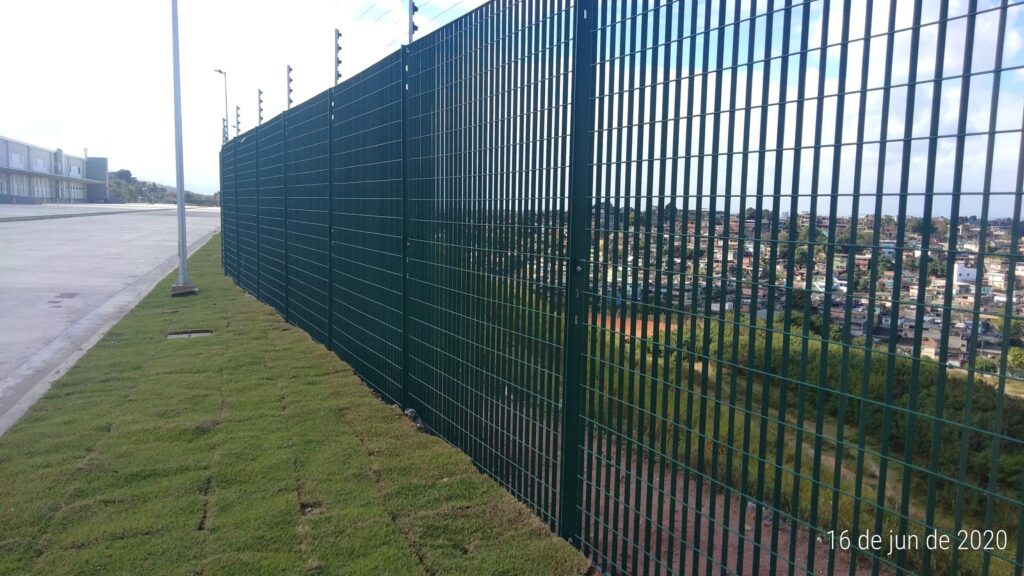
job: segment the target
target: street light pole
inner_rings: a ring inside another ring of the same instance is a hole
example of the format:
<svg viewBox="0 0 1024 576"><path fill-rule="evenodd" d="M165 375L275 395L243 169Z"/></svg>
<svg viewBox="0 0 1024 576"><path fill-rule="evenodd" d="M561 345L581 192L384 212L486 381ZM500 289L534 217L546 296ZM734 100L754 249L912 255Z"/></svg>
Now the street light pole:
<svg viewBox="0 0 1024 576"><path fill-rule="evenodd" d="M172 8L173 79L174 93L175 140L177 199L179 269L177 283L171 287L171 296L177 296L195 294L198 290L189 277L187 267L187 250L184 199L184 180L180 80L177 6L177 0L171 0Z"/></svg>
<svg viewBox="0 0 1024 576"><path fill-rule="evenodd" d="M229 122L228 117L228 96L227 77L227 73L220 69L216 69L215 72L222 75L224 79L224 94L225 110L223 130L223 142L225 143L229 140L228 127Z"/></svg>

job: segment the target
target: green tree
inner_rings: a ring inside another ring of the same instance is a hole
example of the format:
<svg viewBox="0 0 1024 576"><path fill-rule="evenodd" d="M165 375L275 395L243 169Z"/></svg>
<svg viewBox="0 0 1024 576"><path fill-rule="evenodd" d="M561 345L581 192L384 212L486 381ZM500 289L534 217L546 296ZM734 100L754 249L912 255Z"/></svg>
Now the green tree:
<svg viewBox="0 0 1024 576"><path fill-rule="evenodd" d="M772 212L766 208L762 210L759 217L757 210L752 207L748 207L745 212L745 219L751 221L761 219L759 220L770 221L772 217Z"/></svg>
<svg viewBox="0 0 1024 576"><path fill-rule="evenodd" d="M864 230L866 231L859 231L857 234L857 246L861 248L868 248L874 244L873 232Z"/></svg>
<svg viewBox="0 0 1024 576"><path fill-rule="evenodd" d="M926 221L929 233L933 234L938 230L933 221L927 221L922 218L916 217L910 217L907 221L911 232L917 234L924 234L926 227Z"/></svg>
<svg viewBox="0 0 1024 576"><path fill-rule="evenodd" d="M794 257L794 263L797 267L802 268L808 265L808 250L804 247L798 247L795 252Z"/></svg>
<svg viewBox="0 0 1024 576"><path fill-rule="evenodd" d="M794 310L803 310L805 305L810 304L810 294L806 289L794 288L791 293L791 308Z"/></svg>
<svg viewBox="0 0 1024 576"><path fill-rule="evenodd" d="M1014 347L1009 350L1007 358L1007 363L1009 370L1016 374L1024 373L1024 348Z"/></svg>
<svg viewBox="0 0 1024 576"><path fill-rule="evenodd" d="M1010 326L1009 336L1014 339L1019 339L1024 338L1024 320L1019 319L1015 319L1011 321Z"/></svg>
<svg viewBox="0 0 1024 576"><path fill-rule="evenodd" d="M866 273L862 273L857 276L855 283L855 291L860 292L869 292L871 284L870 279L870 275Z"/></svg>
<svg viewBox="0 0 1024 576"><path fill-rule="evenodd" d="M945 277L947 269L945 259L929 257L928 270L928 275L935 277Z"/></svg>
<svg viewBox="0 0 1024 576"><path fill-rule="evenodd" d="M996 361L986 357L978 357L975 362L975 369L979 371L990 373L998 373L998 364Z"/></svg>

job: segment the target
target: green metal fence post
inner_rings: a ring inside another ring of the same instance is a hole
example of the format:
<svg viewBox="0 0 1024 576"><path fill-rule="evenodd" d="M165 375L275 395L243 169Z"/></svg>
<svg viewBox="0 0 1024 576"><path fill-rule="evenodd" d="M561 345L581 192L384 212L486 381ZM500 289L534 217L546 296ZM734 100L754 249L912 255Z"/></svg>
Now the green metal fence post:
<svg viewBox="0 0 1024 576"><path fill-rule="evenodd" d="M221 254L221 268L225 276L228 276L227 267L225 266L226 228L225 224L226 216L224 207L226 194L225 195L224 158L224 148L228 145L225 137L225 141L222 145L220 156L220 214ZM9 185L8 190L12 190L13 194L13 190Z"/></svg>
<svg viewBox="0 0 1024 576"><path fill-rule="evenodd" d="M241 286L241 262L239 246L239 232L240 228L238 214L238 180L237 176L238 170L238 156L237 152L238 144L236 134L236 140L232 147L232 167L233 165L232 178L234 222L235 271L234 281L236 285Z"/></svg>
<svg viewBox="0 0 1024 576"><path fill-rule="evenodd" d="M256 251L255 258L256 269L255 278L256 298L262 301L261 284L261 272L260 261L262 252L260 230L260 180L259 176L260 172L260 165L259 161L260 153L260 127L253 131L253 136L256 140L255 165L255 220Z"/></svg>
<svg viewBox="0 0 1024 576"><path fill-rule="evenodd" d="M291 322L290 309L289 278L290 274L289 265L289 247L290 241L288 227L288 113L287 109L282 115L282 203L284 246L283 278L284 286L283 294L284 318L286 322Z"/></svg>
<svg viewBox="0 0 1024 576"><path fill-rule="evenodd" d="M408 302L409 298L409 276L408 271L410 242L409 238L408 203L409 190L408 171L409 146L407 129L408 123L409 44L401 48L401 113L402 169L402 278L402 354L401 377L400 406L402 410L408 409L411 396L410 391L411 382L409 366L409 334L410 330Z"/></svg>
<svg viewBox="0 0 1024 576"><path fill-rule="evenodd" d="M583 291L587 281L587 263L589 251L588 227L591 215L593 146L595 109L594 90L595 51L597 10L596 0L581 0L576 3L574 18L572 114L569 166L570 175L569 196L567 303L567 320L562 408L562 429L559 528L559 535L579 547L580 493L579 489L580 457L580 399L583 368L586 305Z"/></svg>
<svg viewBox="0 0 1024 576"><path fill-rule="evenodd" d="M328 201L328 218L327 285L328 285L326 346L328 350L334 351L333 339L334 297L333 251L334 245L333 235L334 223L334 168L333 133L336 87L330 89L326 100L328 111L327 115L328 185L327 197Z"/></svg>

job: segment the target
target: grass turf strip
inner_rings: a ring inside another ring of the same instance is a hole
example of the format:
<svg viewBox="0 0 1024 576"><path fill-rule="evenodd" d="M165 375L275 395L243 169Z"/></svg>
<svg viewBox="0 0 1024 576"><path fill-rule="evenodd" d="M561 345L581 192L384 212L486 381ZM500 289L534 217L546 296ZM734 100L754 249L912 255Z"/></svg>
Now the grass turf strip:
<svg viewBox="0 0 1024 576"><path fill-rule="evenodd" d="M403 415L376 399L349 367L260 302L243 294L220 270L219 235L191 259L192 277L202 291L195 297L170 299L171 274L89 352L0 441L0 574L582 574L589 568L586 560L494 482L477 472L467 457L439 439L417 432ZM212 337L166 340L168 331L212 329Z"/></svg>

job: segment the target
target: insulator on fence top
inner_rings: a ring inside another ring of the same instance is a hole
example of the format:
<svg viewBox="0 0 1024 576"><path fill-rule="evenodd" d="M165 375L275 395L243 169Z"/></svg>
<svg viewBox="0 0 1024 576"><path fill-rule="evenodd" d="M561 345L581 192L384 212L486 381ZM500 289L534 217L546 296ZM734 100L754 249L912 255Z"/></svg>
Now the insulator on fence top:
<svg viewBox="0 0 1024 576"><path fill-rule="evenodd" d="M418 11L419 9L414 0L409 0L408 7L409 14L408 15L409 24L408 39L410 45L413 40L415 32L418 31L418 27L415 23L414 16Z"/></svg>
<svg viewBox="0 0 1024 576"><path fill-rule="evenodd" d="M293 91L292 86L292 74L293 68L289 65L287 65L287 108L290 109L293 102L292 95Z"/></svg>
<svg viewBox="0 0 1024 576"><path fill-rule="evenodd" d="M339 29L335 29L335 84L339 84L341 77L341 53L342 49L341 44L341 39L342 35Z"/></svg>

